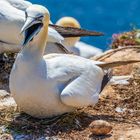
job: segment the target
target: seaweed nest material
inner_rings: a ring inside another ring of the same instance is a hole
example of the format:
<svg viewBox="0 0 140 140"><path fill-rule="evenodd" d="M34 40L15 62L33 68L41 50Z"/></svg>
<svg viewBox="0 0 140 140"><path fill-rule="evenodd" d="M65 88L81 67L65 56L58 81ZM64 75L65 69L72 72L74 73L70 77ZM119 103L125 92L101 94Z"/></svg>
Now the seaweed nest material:
<svg viewBox="0 0 140 140"><path fill-rule="evenodd" d="M116 34L113 34L112 37L112 42L110 46L112 46L110 47L114 49L120 47L131 46L140 45L140 30L131 30L133 31Z"/></svg>
<svg viewBox="0 0 140 140"><path fill-rule="evenodd" d="M140 76L135 74L134 74L133 78L129 80L129 85L115 85L107 87L101 96L100 100L96 106L92 107L91 106L86 108L80 109L72 113L63 115L64 116L58 116L58 118L46 119L39 120L25 114L20 111L16 106L3 108L0 109L0 128L4 128L0 132L1 135L5 134L9 134L15 138L16 140L16 136L22 135L27 136L31 139L38 139L43 136L48 138L61 139L100 139L104 138L106 140L110 140L119 139L123 135L125 139L129 138L125 134L131 130L139 130L140 133L139 125L140 117L140 93ZM106 136L93 136L90 131L89 126L94 120L101 120L99 119L107 121L114 127L112 133ZM136 131L132 137L135 140ZM120 108L120 111L119 111L115 108ZM140 135L137 135L138 139ZM107 92L109 94L104 94Z"/></svg>
<svg viewBox="0 0 140 140"><path fill-rule="evenodd" d="M1 54L0 55L0 89L7 89L9 92L9 86L8 88L9 82L9 78L10 72L12 68L13 64L15 60L16 54L14 53L3 53Z"/></svg>
<svg viewBox="0 0 140 140"><path fill-rule="evenodd" d="M129 67L118 67L116 68L120 75L123 74L124 76L124 68L127 72L128 70L127 74L133 74L132 78L129 81L129 85L113 85L107 86L101 94L99 102L94 107L90 106L85 108L80 109L72 113L62 115L56 118L46 119L35 119L28 115L23 113L15 104L10 105L8 104L12 96L9 94L1 94L4 91L0 90L0 140L5 138L17 140L22 139L53 139L58 140L56 139L80 140L78 139L84 140L88 140L86 139L92 140L97 139L112 140L117 139L135 140L140 139L140 67L139 62L135 67L131 66L132 69L131 73ZM7 89L9 84L8 80L11 69L15 59L16 54L2 54L0 58L1 72L1 89ZM114 129L108 135L100 136L96 136L92 134L89 127L91 123L96 120L103 120L109 122ZM127 56L132 55L130 56L139 58L137 52L130 51L122 51L122 53L118 52L119 54L119 59L125 59L123 54L127 53ZM114 57L115 61L118 57ZM2 105L5 103L6 106ZM130 59L129 57L126 59Z"/></svg>

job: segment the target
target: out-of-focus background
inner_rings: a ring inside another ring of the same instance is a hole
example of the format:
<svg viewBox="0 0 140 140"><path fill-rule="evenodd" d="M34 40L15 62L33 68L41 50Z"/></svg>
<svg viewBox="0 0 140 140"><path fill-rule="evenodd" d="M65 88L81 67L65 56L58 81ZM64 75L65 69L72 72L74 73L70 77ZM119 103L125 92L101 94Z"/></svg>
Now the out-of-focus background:
<svg viewBox="0 0 140 140"><path fill-rule="evenodd" d="M29 0L30 2L35 3L41 4L47 7L50 11L51 15L51 19L54 23L60 18L64 16L70 16L74 17L80 21L82 27L88 29L92 30L101 31L105 33L105 37L95 37L97 38L91 37L86 37L81 39L81 40L100 48L104 49L105 50L108 48L111 41L111 37L113 33L117 33L125 31L129 31L134 26L139 27L140 25L140 0Z"/></svg>

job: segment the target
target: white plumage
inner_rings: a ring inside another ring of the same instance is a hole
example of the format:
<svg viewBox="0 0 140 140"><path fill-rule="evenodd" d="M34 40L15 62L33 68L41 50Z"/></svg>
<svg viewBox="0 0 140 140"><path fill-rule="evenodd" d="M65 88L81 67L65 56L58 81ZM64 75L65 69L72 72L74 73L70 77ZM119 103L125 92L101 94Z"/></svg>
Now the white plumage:
<svg viewBox="0 0 140 140"><path fill-rule="evenodd" d="M91 45L85 43L81 41L79 41L75 43L74 47L71 47L71 49L68 49L73 52L73 50L76 54L77 52L77 55L87 58L91 58L91 57L99 55L103 53L104 52L100 49Z"/></svg>
<svg viewBox="0 0 140 140"><path fill-rule="evenodd" d="M48 28L49 20L49 13L47 9L41 6L37 5L33 5L26 10L28 15L27 19L31 17L31 22L26 21L22 29L22 31L26 33L25 36L24 44L26 44L23 49L18 55L15 62L10 75L10 89L16 102L21 109L25 112L35 117L41 118L50 117L58 115L75 110L76 108L90 105L94 105L98 102L99 94L101 90L101 86L104 75L104 71L99 67L94 64L101 63L95 61L89 60L78 56L58 54L53 54L47 55L43 57L44 50L47 39ZM30 31L31 27L36 27L31 33ZM39 19L38 15L42 15Z"/></svg>

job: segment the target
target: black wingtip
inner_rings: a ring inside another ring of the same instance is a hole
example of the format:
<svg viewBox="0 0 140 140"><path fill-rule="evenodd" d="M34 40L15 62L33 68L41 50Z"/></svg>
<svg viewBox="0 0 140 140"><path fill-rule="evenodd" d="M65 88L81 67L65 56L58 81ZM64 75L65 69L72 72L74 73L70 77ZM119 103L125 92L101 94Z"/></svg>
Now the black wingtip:
<svg viewBox="0 0 140 140"><path fill-rule="evenodd" d="M64 45L59 43L54 43L60 48L58 49L62 49L60 50L65 54L73 54L73 52L69 51Z"/></svg>
<svg viewBox="0 0 140 140"><path fill-rule="evenodd" d="M107 71L103 78L101 88L100 94L101 93L110 80L112 78L113 74L113 73L112 69L111 69L107 70Z"/></svg>

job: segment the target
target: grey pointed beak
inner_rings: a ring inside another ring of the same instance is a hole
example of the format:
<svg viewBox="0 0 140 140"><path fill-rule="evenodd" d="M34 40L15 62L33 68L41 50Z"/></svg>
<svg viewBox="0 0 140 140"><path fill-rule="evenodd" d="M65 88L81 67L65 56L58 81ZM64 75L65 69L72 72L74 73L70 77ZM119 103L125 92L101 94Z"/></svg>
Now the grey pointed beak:
<svg viewBox="0 0 140 140"><path fill-rule="evenodd" d="M27 17L27 18L24 25L23 26L21 30L21 34L25 33L24 34L24 39L22 43L22 46L24 46L28 44L40 31L43 25L42 21L41 20L37 20L36 18L31 17Z"/></svg>
<svg viewBox="0 0 140 140"><path fill-rule="evenodd" d="M22 28L20 33L22 34L29 28L34 24L35 20L34 18L28 17L25 22Z"/></svg>

